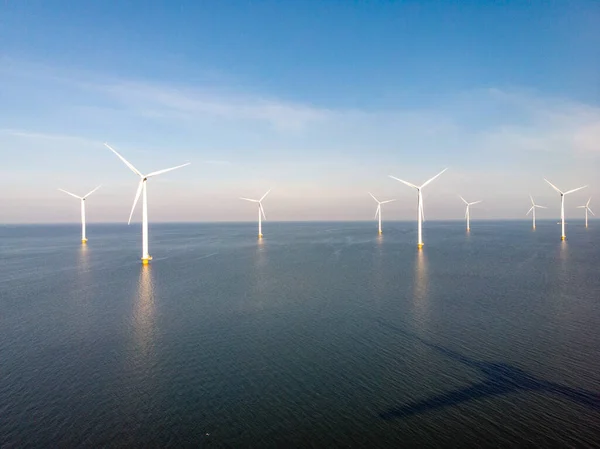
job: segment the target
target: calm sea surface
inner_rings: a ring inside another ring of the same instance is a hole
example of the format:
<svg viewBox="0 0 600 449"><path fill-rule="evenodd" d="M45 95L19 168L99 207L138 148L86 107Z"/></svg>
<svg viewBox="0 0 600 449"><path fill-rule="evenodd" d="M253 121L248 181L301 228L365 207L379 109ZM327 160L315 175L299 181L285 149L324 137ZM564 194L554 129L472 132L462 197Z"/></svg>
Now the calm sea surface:
<svg viewBox="0 0 600 449"><path fill-rule="evenodd" d="M264 223L265 240L256 242L256 224L159 224L150 226L151 267L140 265L140 226L88 225L88 246L79 245L79 226L0 226L0 447L295 447L499 447L598 446L600 442L600 223L592 221L589 230L576 220L569 223L567 242L562 242L556 221L540 221L534 233L529 222L473 222L470 235L465 234L462 222L426 222L424 251L416 251L415 223L385 222L383 238L376 235L376 223Z"/></svg>

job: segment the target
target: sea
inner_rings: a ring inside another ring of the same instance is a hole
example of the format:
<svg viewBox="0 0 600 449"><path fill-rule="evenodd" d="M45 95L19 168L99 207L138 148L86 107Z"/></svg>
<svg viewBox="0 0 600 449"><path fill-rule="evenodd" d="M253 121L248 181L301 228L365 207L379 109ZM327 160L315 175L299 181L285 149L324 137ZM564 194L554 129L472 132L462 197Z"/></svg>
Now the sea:
<svg viewBox="0 0 600 449"><path fill-rule="evenodd" d="M569 221L566 241L561 241L557 220L539 221L535 232L528 221L473 221L468 234L462 221L425 222L423 251L416 248L416 227L414 222L386 222L380 237L375 222L263 223L264 239L258 240L256 223L150 224L150 266L141 265L141 225L88 224L88 245L81 245L79 225L0 225L0 448L142 447L315 448L360 447L598 447L600 443L600 222Z"/></svg>

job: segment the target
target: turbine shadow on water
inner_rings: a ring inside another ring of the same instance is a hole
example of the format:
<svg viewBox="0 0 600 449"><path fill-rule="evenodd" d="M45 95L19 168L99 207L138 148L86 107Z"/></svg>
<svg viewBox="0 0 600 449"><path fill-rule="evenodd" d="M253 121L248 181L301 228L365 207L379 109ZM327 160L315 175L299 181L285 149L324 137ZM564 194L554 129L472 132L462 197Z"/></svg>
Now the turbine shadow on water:
<svg viewBox="0 0 600 449"><path fill-rule="evenodd" d="M452 407L467 402L487 397L499 396L512 393L525 391L530 392L548 393L565 398L577 403L600 411L600 394L585 390L569 387L537 378L521 369L504 363L478 361L436 344L427 341L418 336L393 325L382 320L378 320L379 324L407 337L417 340L422 344L454 360L479 371L486 378L482 382L471 385L464 388L401 406L380 414L380 417L386 420L405 418L441 408Z"/></svg>

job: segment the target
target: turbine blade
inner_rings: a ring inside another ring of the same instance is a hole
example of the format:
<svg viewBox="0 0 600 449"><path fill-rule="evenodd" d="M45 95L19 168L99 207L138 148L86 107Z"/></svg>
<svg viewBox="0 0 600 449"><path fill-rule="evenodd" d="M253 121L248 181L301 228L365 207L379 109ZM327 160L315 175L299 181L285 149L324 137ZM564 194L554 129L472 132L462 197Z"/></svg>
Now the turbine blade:
<svg viewBox="0 0 600 449"><path fill-rule="evenodd" d="M528 215L533 211L535 206L533 206L528 210L529 211L525 214Z"/></svg>
<svg viewBox="0 0 600 449"><path fill-rule="evenodd" d="M88 193L83 197L83 199L87 198L89 196L101 187L101 185L98 186L94 189Z"/></svg>
<svg viewBox="0 0 600 449"><path fill-rule="evenodd" d="M536 205L535 206L535 207L540 208L547 209L547 207L546 206Z"/></svg>
<svg viewBox="0 0 600 449"><path fill-rule="evenodd" d="M65 190L59 188L58 190L67 194L81 200L82 198L83 200L83 198L76 195L72 193Z"/></svg>
<svg viewBox="0 0 600 449"><path fill-rule="evenodd" d="M419 189L419 187L413 184L395 177L391 175L389 175L389 177L403 183L408 186L411 187L416 188L414 189Z"/></svg>
<svg viewBox="0 0 600 449"><path fill-rule="evenodd" d="M143 186L144 181L142 180L141 180L138 187L135 198L133 204L130 214L128 222L128 226L130 224L132 217L134 211L137 203L139 199Z"/></svg>
<svg viewBox="0 0 600 449"><path fill-rule="evenodd" d="M377 206L376 211L374 219L377 219L378 215L380 212L380 205L378 205L378 208Z"/></svg>
<svg viewBox="0 0 600 449"><path fill-rule="evenodd" d="M587 206L589 207L589 205L591 201L591 197L590 197L587 202L586 205Z"/></svg>
<svg viewBox="0 0 600 449"><path fill-rule="evenodd" d="M380 202L380 204L384 204L396 201L396 199L390 199L392 200L388 200Z"/></svg>
<svg viewBox="0 0 600 449"><path fill-rule="evenodd" d="M587 206L578 206L575 208L587 208Z"/></svg>
<svg viewBox="0 0 600 449"><path fill-rule="evenodd" d="M374 195L370 192L368 192L371 197L378 203L380 203Z"/></svg>
<svg viewBox="0 0 600 449"><path fill-rule="evenodd" d="M181 168L185 166L190 165L190 163L186 163L184 164L166 169L153 172L147 175L146 174L146 178L158 175Z"/></svg>
<svg viewBox="0 0 600 449"><path fill-rule="evenodd" d="M533 197L532 198L531 194L529 195L531 200L532 206L535 206L535 203Z"/></svg>
<svg viewBox="0 0 600 449"><path fill-rule="evenodd" d="M554 189L559 193L562 194L564 193L554 185L551 182L544 178L545 181Z"/></svg>
<svg viewBox="0 0 600 449"><path fill-rule="evenodd" d="M143 175L129 162L115 150L106 143L103 144L108 148L114 153L124 162L126 166L132 170L135 173L141 177L143 177Z"/></svg>
<svg viewBox="0 0 600 449"><path fill-rule="evenodd" d="M482 200L478 200L480 201L477 201L469 203L469 205L474 205L482 202Z"/></svg>
<svg viewBox="0 0 600 449"><path fill-rule="evenodd" d="M464 203L468 206L469 204L463 197L459 195L459 196Z"/></svg>
<svg viewBox="0 0 600 449"><path fill-rule="evenodd" d="M575 189L570 190L564 193L564 195L566 195L577 191L583 189L587 187L587 185L585 186L579 187Z"/></svg>
<svg viewBox="0 0 600 449"><path fill-rule="evenodd" d="M427 181L423 184L422 184L420 188L423 188L434 180L446 171L449 168L446 168L439 173Z"/></svg>
<svg viewBox="0 0 600 449"><path fill-rule="evenodd" d="M264 220L266 220L266 216L261 202L259 202L259 208L262 214Z"/></svg>
<svg viewBox="0 0 600 449"><path fill-rule="evenodd" d="M268 194L269 194L272 189L269 189L260 199L259 201L261 201L265 199Z"/></svg>
<svg viewBox="0 0 600 449"><path fill-rule="evenodd" d="M240 198L240 199L252 202L259 202L259 200L252 199L241 197Z"/></svg>
<svg viewBox="0 0 600 449"><path fill-rule="evenodd" d="M588 207L587 209L591 214L595 216L594 212Z"/></svg>

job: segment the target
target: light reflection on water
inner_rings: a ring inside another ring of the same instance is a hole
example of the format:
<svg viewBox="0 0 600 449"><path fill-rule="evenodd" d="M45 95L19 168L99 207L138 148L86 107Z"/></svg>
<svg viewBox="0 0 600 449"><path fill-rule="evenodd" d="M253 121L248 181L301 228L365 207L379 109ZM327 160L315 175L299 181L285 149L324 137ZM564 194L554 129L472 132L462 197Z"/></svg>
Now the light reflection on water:
<svg viewBox="0 0 600 449"><path fill-rule="evenodd" d="M135 341L138 354L137 359L142 361L150 356L152 351L154 334L155 308L154 288L151 265L142 265L140 269L137 292L134 302L133 321Z"/></svg>
<svg viewBox="0 0 600 449"><path fill-rule="evenodd" d="M413 280L413 305L416 321L422 326L426 325L429 305L428 290L428 282L427 257L424 250L417 250L415 258L415 264Z"/></svg>

